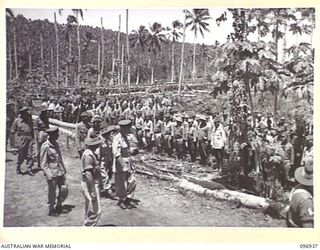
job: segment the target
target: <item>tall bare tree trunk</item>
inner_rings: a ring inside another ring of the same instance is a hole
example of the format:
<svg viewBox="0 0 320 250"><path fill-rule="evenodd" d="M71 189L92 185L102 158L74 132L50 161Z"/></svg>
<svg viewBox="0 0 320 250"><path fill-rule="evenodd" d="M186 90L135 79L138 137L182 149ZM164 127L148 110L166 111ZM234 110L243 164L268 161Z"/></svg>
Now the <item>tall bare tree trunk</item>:
<svg viewBox="0 0 320 250"><path fill-rule="evenodd" d="M103 78L104 68L104 62L105 58L104 49L104 39L103 24L103 19L101 16L101 66L100 75L100 79L99 84L102 78Z"/></svg>
<svg viewBox="0 0 320 250"><path fill-rule="evenodd" d="M40 52L41 66L41 70L42 72L41 73L43 74L43 69L44 71L43 65L44 65L43 50L43 37L41 33L40 34Z"/></svg>
<svg viewBox="0 0 320 250"><path fill-rule="evenodd" d="M29 52L28 56L29 66L29 73L31 73L32 69L32 58L31 43L31 39L29 36L28 43L28 48Z"/></svg>
<svg viewBox="0 0 320 250"><path fill-rule="evenodd" d="M136 85L140 84L139 83L139 81L140 75L139 77L140 73L140 66L138 63L137 72L136 81Z"/></svg>
<svg viewBox="0 0 320 250"><path fill-rule="evenodd" d="M283 63L286 59L286 52L287 42L286 38L287 26L286 21L284 21L284 32L282 40L283 38L283 46L282 50L283 52L282 57L282 61Z"/></svg>
<svg viewBox="0 0 320 250"><path fill-rule="evenodd" d="M183 30L183 37L181 53L181 61L180 66L179 83L179 91L178 89L179 99L181 96L181 88L183 75L183 71L184 51L185 35L186 27L186 10L185 13L184 23Z"/></svg>
<svg viewBox="0 0 320 250"><path fill-rule="evenodd" d="M175 67L174 62L174 53L175 43L176 42L172 41L172 63L171 67L172 65L171 70L171 82L174 82L175 78L174 65Z"/></svg>
<svg viewBox="0 0 320 250"><path fill-rule="evenodd" d="M77 24L77 39L78 55L78 67L77 74L78 72L77 77L77 84L78 86L80 85L80 81L81 65L81 53L80 40L79 23L79 14L80 13L76 12Z"/></svg>
<svg viewBox="0 0 320 250"><path fill-rule="evenodd" d="M71 31L69 34L68 41L68 63L67 68L66 81L67 83L71 82L71 67L70 62L71 64L72 50L71 35Z"/></svg>
<svg viewBox="0 0 320 250"><path fill-rule="evenodd" d="M113 79L114 80L115 63L114 48L112 48L112 73L109 85L112 86L114 83Z"/></svg>
<svg viewBox="0 0 320 250"><path fill-rule="evenodd" d="M13 67L12 62L12 56L11 45L9 39L8 40L8 61L9 73L8 80L10 81L12 78L12 71Z"/></svg>
<svg viewBox="0 0 320 250"><path fill-rule="evenodd" d="M51 73L53 77L54 74L54 58L53 45L50 46L50 51L51 65Z"/></svg>
<svg viewBox="0 0 320 250"><path fill-rule="evenodd" d="M192 80L195 81L196 73L195 57L196 55L196 35L194 36L194 40L193 55L193 61L192 76Z"/></svg>
<svg viewBox="0 0 320 250"><path fill-rule="evenodd" d="M19 75L18 71L18 67L17 52L17 48L16 29L17 28L13 27L13 35L14 49L14 53L15 69L15 75L17 79Z"/></svg>
<svg viewBox="0 0 320 250"><path fill-rule="evenodd" d="M119 91L120 96L121 94L121 71L119 66L120 58L120 38L121 22L121 15L119 15L119 21L118 36L118 68L117 66L118 70L117 68L118 72L118 79Z"/></svg>
<svg viewBox="0 0 320 250"><path fill-rule="evenodd" d="M149 84L153 85L154 83L154 68L152 64L151 73L151 83Z"/></svg>
<svg viewBox="0 0 320 250"><path fill-rule="evenodd" d="M97 66L98 72L98 77L97 84L100 85L100 80L101 74L100 70L101 70L100 64L101 66L100 62L100 58L101 50L100 42L98 40L98 56L97 54L98 60Z"/></svg>
<svg viewBox="0 0 320 250"><path fill-rule="evenodd" d="M130 80L131 82L130 75L130 67L129 63L130 59L129 46L129 41L128 28L128 24L129 16L128 9L126 9L126 39L127 55L127 75L128 91L129 95L130 93Z"/></svg>
<svg viewBox="0 0 320 250"><path fill-rule="evenodd" d="M278 97L279 84L278 80L276 80L274 92L274 120L277 121L277 113ZM276 61L278 62L279 57L278 54L278 34L279 24L277 19L275 26L276 24L275 31L275 37L276 53ZM279 15L279 11L278 9L278 13Z"/></svg>
<svg viewBox="0 0 320 250"><path fill-rule="evenodd" d="M55 27L56 43L56 79L57 77L56 84L58 88L59 86L59 81L58 83L59 75L59 43L58 30L56 18L56 13L54 13L54 19Z"/></svg>
<svg viewBox="0 0 320 250"><path fill-rule="evenodd" d="M122 43L121 54L121 71L120 84L122 87L123 83L124 69L124 46Z"/></svg>

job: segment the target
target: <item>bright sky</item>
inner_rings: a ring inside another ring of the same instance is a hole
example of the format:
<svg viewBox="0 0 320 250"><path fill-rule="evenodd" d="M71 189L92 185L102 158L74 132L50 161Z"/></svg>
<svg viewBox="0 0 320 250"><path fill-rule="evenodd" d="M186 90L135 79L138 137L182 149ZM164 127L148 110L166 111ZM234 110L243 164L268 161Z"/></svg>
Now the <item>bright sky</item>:
<svg viewBox="0 0 320 250"><path fill-rule="evenodd" d="M181 9L129 9L129 32L137 28L142 24L148 28L151 23L158 22L166 27L172 25L172 21L178 19L182 24L184 20L184 15ZM121 15L121 33L126 31L125 23L126 13L126 9L88 9L83 11L84 13L84 19L80 21L80 25L96 26L100 27L100 18L103 17L103 25L105 29L110 29L116 31L118 30L119 15ZM204 43L210 45L214 44L216 40L223 44L226 40L227 35L233 31L231 23L231 15L227 22L223 23L218 27L215 21L226 9L210 9L209 11L212 19L208 21L210 28L209 28L211 32L205 32L205 36L203 39L200 33L198 34L197 43ZM66 23L67 15L74 15L71 10L63 10L62 15L59 15L57 9L13 9L14 15L21 14L28 18L35 20L36 19L47 19L52 22L54 21L54 12L57 11L57 21L60 23ZM194 34L189 30L186 34L186 42L194 43Z"/></svg>

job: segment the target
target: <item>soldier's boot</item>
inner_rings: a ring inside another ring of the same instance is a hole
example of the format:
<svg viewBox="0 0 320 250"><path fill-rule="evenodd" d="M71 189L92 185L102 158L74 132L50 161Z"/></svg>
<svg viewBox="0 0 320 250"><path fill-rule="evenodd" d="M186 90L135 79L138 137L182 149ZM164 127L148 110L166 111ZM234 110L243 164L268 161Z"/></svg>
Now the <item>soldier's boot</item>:
<svg viewBox="0 0 320 250"><path fill-rule="evenodd" d="M19 165L17 165L16 169L16 173L19 174L23 173L21 171L21 166Z"/></svg>
<svg viewBox="0 0 320 250"><path fill-rule="evenodd" d="M34 176L34 174L32 170L33 165L33 161L30 159L28 159L27 162L28 170L28 174L32 176Z"/></svg>

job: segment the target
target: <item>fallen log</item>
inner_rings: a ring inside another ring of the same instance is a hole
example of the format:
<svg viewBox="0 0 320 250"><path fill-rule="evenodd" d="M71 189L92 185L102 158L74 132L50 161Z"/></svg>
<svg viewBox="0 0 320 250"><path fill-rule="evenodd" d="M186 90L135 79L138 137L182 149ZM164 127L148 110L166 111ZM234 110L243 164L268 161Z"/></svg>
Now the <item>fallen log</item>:
<svg viewBox="0 0 320 250"><path fill-rule="evenodd" d="M168 181L172 181L177 184L175 186L180 190L189 191L202 196L212 197L219 200L227 201L235 203L239 205L238 208L241 205L252 208L260 210L274 217L279 218L284 218L281 216L284 206L282 203L269 200L265 198L226 189L220 189L212 190L191 182L185 179L181 179L177 177L162 174L154 173L145 170L137 169L136 172L142 174L164 180Z"/></svg>
<svg viewBox="0 0 320 250"><path fill-rule="evenodd" d="M268 207L270 202L268 202L268 200L264 198L246 194L240 192L223 189L217 190L210 190L199 185L190 182L186 180L181 180L177 185L178 188L186 191L190 191L200 195L203 195L213 197L220 200L224 200L236 202L240 202L244 206L258 209L262 209L264 210Z"/></svg>
<svg viewBox="0 0 320 250"><path fill-rule="evenodd" d="M180 178L174 177L176 176L172 176L161 174L155 173L144 170L138 169L136 169L136 171L137 173L153 177L155 177L162 180L177 182L180 181Z"/></svg>

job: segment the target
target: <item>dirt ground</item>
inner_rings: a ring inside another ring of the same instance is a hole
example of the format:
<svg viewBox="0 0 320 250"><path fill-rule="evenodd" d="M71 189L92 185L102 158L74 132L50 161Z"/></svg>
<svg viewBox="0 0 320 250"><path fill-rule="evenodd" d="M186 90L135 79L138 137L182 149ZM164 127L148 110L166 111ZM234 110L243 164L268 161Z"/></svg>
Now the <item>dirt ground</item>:
<svg viewBox="0 0 320 250"><path fill-rule="evenodd" d="M191 193L182 193L174 187L173 183L166 181L162 181L145 176L136 174L137 180L137 188L135 198L141 201L136 208L122 210L116 205L117 201L105 198L101 198L102 214L98 226L168 226L234 227L285 227L285 221L272 218L260 211L243 207L238 208L230 203L198 196ZM47 183L42 171L38 171L33 177L27 174L19 175L15 173L16 156L11 153L7 152L6 159L4 218L3 226L8 227L33 227L82 226L84 218L84 199L81 192L80 183L80 170L79 159L72 148L67 150L63 143L65 138L60 138L63 157L68 173L67 180L69 187L69 195L64 204L65 212L57 217L51 217L47 215L48 210L47 203ZM26 166L22 165L22 171L27 171Z"/></svg>

